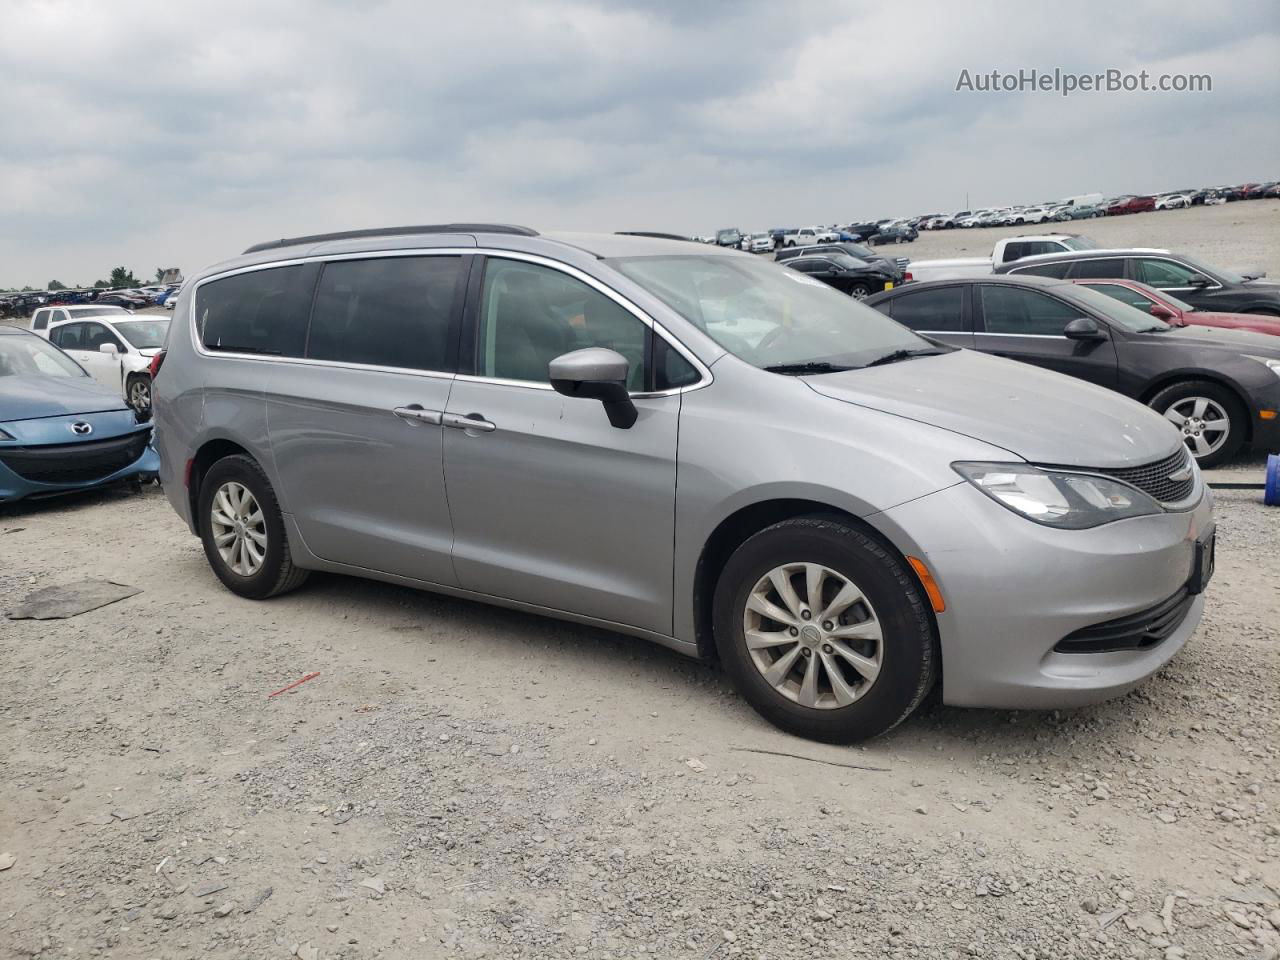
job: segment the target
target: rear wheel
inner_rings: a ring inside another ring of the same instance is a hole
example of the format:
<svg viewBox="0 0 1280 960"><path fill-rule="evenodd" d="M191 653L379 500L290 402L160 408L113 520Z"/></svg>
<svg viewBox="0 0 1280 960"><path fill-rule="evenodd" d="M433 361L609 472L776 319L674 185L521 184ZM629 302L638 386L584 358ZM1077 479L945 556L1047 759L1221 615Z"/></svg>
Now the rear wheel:
<svg viewBox="0 0 1280 960"><path fill-rule="evenodd" d="M855 282L850 287L848 292L850 296L857 300L861 300L870 295L870 287L866 284L862 282Z"/></svg>
<svg viewBox="0 0 1280 960"><path fill-rule="evenodd" d="M200 533L208 561L221 581L233 592L250 599L264 599L296 588L305 581L309 572L294 565L280 508L270 482L257 462L245 455L233 455L217 462L204 474L198 500Z"/></svg>
<svg viewBox="0 0 1280 960"><path fill-rule="evenodd" d="M152 388L150 375L144 374L133 374L128 378L126 386L126 400L137 412L144 413L151 411L152 401Z"/></svg>
<svg viewBox="0 0 1280 960"><path fill-rule="evenodd" d="M752 536L728 559L716 588L714 626L719 657L739 692L766 719L790 733L827 742L850 743L884 733L910 715L933 685L938 659L933 627L918 586L902 561L876 540L835 518L812 516L782 521Z"/></svg>
<svg viewBox="0 0 1280 960"><path fill-rule="evenodd" d="M1194 380L1172 385L1162 390L1152 398L1149 405L1178 427L1189 450L1202 468L1214 467L1228 460L1236 454L1244 442L1247 418L1244 406L1230 390L1213 382Z"/></svg>

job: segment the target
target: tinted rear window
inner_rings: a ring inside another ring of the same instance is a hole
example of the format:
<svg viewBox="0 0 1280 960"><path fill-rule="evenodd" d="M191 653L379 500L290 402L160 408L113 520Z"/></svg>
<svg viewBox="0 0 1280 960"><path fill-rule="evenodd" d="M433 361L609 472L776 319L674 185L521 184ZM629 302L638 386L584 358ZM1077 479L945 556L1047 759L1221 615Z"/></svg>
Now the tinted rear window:
<svg viewBox="0 0 1280 960"><path fill-rule="evenodd" d="M307 358L434 371L453 370L450 358L451 325L461 272L460 256L428 256L339 261L326 264L320 279L307 345Z"/></svg>
<svg viewBox="0 0 1280 960"><path fill-rule="evenodd" d="M254 271L204 283L196 291L196 318L204 346L207 350L301 357L304 349L307 321L317 267L313 265L296 265Z"/></svg>
<svg viewBox="0 0 1280 960"><path fill-rule="evenodd" d="M904 295L893 299L890 314L893 319L916 331L943 332L964 332L963 312L964 292L962 287L956 286L923 291Z"/></svg>

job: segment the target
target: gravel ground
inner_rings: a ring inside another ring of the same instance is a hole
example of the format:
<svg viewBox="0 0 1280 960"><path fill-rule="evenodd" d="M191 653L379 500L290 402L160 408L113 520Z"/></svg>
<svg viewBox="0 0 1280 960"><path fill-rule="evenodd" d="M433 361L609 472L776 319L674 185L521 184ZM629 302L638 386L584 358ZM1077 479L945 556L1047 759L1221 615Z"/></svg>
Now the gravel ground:
<svg viewBox="0 0 1280 960"><path fill-rule="evenodd" d="M1203 627L1165 672L1130 696L1097 708L1049 714L957 710L933 705L889 736L857 749L796 741L764 724L732 694L718 671L649 645L594 630L370 582L318 575L299 592L261 604L225 592L157 489L0 508L0 607L44 586L101 576L144 588L137 596L67 621L0 621L0 956L58 957L640 957L1165 958L1274 957L1280 938L1279 591L1280 513L1243 494L1220 497L1220 560ZM267 695L313 672L320 675L276 698Z"/></svg>

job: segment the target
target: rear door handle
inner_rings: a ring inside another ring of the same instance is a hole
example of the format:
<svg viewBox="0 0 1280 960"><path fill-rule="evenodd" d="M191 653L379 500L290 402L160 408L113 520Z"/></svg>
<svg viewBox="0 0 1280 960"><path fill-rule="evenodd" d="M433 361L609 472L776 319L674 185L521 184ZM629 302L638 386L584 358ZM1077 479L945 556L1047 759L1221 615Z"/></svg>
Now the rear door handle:
<svg viewBox="0 0 1280 960"><path fill-rule="evenodd" d="M392 412L398 417L412 425L424 424L441 425L443 414L438 411L424 409L420 404L411 404L394 408Z"/></svg>
<svg viewBox="0 0 1280 960"><path fill-rule="evenodd" d="M463 430L481 432L492 432L496 429L496 425L477 413L473 413L466 415L449 414L445 413L442 421L444 426Z"/></svg>

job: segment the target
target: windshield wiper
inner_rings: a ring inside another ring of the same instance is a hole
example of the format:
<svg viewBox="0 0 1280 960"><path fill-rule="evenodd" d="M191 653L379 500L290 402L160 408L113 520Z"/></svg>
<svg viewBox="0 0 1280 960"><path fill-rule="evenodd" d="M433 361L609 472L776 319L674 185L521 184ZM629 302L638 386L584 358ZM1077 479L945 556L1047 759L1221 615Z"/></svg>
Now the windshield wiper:
<svg viewBox="0 0 1280 960"><path fill-rule="evenodd" d="M764 367L767 372L789 375L817 374L846 371L853 368L846 365L839 365L824 361L809 361L804 362L777 364Z"/></svg>
<svg viewBox="0 0 1280 960"><path fill-rule="evenodd" d="M926 356L939 355L946 352L932 348L921 348L912 350L902 349L891 352L867 363L864 367L871 367L904 361L918 357Z"/></svg>

